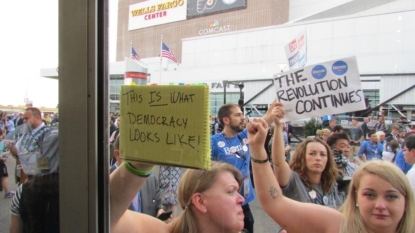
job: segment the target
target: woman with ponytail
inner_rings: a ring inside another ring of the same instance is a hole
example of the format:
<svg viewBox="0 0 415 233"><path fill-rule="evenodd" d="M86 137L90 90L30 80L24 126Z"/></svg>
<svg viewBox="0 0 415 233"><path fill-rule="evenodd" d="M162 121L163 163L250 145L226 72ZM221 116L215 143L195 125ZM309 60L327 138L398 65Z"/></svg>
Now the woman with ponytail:
<svg viewBox="0 0 415 233"><path fill-rule="evenodd" d="M111 211L111 232L131 232L186 233L206 233L210 232L237 233L243 231L244 221L244 216L242 206L244 199L238 192L242 182L242 175L235 167L229 164L225 163L212 162L210 170L200 170L188 169L184 174L181 179L178 190L178 200L180 205L183 210L179 217L175 218L171 223L167 224L153 217L135 212L127 210L129 205L140 188L145 182L146 176L152 173L153 165L134 163L125 163L111 174L110 183L110 187L111 195L110 199Z"/></svg>

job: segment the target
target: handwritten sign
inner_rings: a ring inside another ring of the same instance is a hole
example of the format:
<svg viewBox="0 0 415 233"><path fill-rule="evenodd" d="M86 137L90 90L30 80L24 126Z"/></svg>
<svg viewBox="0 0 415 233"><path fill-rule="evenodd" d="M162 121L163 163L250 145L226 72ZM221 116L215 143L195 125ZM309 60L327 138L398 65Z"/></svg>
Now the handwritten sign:
<svg viewBox="0 0 415 233"><path fill-rule="evenodd" d="M121 158L128 161L137 161L156 164L179 166L183 167L209 169L210 165L210 161L209 94L208 86L204 85L184 86L175 86L171 85L167 86L139 86L123 85L121 88L121 97L120 101L121 105L120 113L121 117L120 134L120 146Z"/></svg>
<svg viewBox="0 0 415 233"><path fill-rule="evenodd" d="M318 117L329 114L335 114L365 109L364 93L361 87L360 76L357 67L356 57L351 57L343 59L327 62L320 64L292 70L284 73L274 75L274 82L276 90L276 99L284 104L286 113L284 121L302 119L312 117Z"/></svg>

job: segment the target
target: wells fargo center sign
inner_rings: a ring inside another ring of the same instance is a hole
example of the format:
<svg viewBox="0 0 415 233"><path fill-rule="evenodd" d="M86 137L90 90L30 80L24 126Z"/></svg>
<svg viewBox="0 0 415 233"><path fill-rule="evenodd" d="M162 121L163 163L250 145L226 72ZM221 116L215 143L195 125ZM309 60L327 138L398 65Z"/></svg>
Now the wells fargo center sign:
<svg viewBox="0 0 415 233"><path fill-rule="evenodd" d="M129 17L128 30L133 30L174 22L184 20L186 20L187 4L187 0L152 0L138 3L129 6Z"/></svg>

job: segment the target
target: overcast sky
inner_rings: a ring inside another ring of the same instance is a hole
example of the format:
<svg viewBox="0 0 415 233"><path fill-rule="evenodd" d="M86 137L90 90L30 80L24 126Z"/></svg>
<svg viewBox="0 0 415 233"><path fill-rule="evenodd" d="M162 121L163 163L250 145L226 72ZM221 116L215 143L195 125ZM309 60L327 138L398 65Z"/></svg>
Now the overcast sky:
<svg viewBox="0 0 415 233"><path fill-rule="evenodd" d="M1 33L0 46L0 105L23 105L26 96L33 101L33 105L39 107L56 107L58 103L58 81L46 78L40 77L40 69L45 68L56 68L58 65L58 0L41 0L31 1L27 0L19 1L1 1L0 2L0 29ZM115 61L116 31L117 9L118 0L110 0L110 61Z"/></svg>

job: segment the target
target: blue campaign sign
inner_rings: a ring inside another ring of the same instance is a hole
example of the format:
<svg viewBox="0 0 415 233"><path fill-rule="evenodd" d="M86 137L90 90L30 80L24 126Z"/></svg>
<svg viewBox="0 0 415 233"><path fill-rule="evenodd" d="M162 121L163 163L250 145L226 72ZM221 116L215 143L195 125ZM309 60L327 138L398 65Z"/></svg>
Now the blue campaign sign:
<svg viewBox="0 0 415 233"><path fill-rule="evenodd" d="M343 75L347 72L348 68L347 63L343 61L337 61L333 64L332 69L333 73L337 75Z"/></svg>
<svg viewBox="0 0 415 233"><path fill-rule="evenodd" d="M312 76L316 79L322 79L326 76L327 72L326 68L325 67L321 65L318 65L314 67L311 72Z"/></svg>

